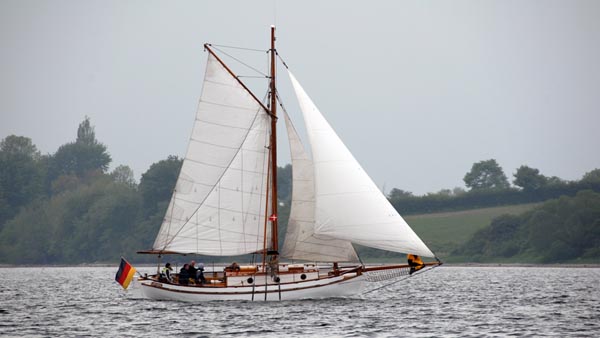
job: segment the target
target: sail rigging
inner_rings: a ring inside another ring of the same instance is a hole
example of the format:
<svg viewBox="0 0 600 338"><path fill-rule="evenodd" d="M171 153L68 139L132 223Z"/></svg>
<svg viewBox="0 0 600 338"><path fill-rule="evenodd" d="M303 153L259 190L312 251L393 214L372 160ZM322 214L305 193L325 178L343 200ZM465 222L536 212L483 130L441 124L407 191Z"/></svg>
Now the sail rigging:
<svg viewBox="0 0 600 338"><path fill-rule="evenodd" d="M153 248L157 251L167 251L221 256L251 253L266 249L264 243L269 243L273 254L277 255L277 197L273 187L276 183L275 161L276 141L274 134L276 97L273 93L274 81L270 84L270 101L268 111L248 89L210 52L199 108L190 142L171 202ZM358 261L352 243L380 249L431 257L435 256L398 213L364 171L311 100L292 73L288 72L303 114L313 158L309 158L288 116L286 122L292 155L294 195L284 254L288 258L318 261Z"/></svg>
<svg viewBox="0 0 600 338"><path fill-rule="evenodd" d="M283 107L292 162L292 199L285 241L280 253L278 247L277 146L276 123L278 119L275 56L275 27L271 27L270 65L268 89L264 105L206 43L208 55L206 72L193 130L171 200L152 249L143 253L166 254L198 254L214 256L230 256L254 253L262 253L262 262L246 265L233 264L204 273L204 278L198 279L195 271L190 269L175 275L172 280L163 278L160 274L138 278L144 293L148 298L189 301L220 300L254 300L258 297L268 300L344 297L360 294L365 282L411 275L411 265L391 265L365 266L360 262L353 243L381 249L429 257L435 256L406 223L361 167L291 73L290 78L301 108L308 136L310 151L306 150L290 118ZM312 261L305 264L279 263L280 256L290 259ZM421 263L418 269L440 265L436 263ZM331 263L328 268L314 262ZM351 262L343 267L339 262Z"/></svg>

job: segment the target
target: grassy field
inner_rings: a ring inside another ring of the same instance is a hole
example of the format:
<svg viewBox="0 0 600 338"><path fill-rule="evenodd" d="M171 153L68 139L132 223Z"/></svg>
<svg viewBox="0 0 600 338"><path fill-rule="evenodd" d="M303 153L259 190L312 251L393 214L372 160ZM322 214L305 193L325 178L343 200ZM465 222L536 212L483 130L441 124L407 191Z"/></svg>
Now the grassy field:
<svg viewBox="0 0 600 338"><path fill-rule="evenodd" d="M444 261L451 262L457 260L450 256L450 252L455 248L467 241L476 231L489 225L492 219L503 214L519 214L531 209L538 204L527 204L468 210L463 211L413 215L404 218L412 228L423 240L434 253Z"/></svg>

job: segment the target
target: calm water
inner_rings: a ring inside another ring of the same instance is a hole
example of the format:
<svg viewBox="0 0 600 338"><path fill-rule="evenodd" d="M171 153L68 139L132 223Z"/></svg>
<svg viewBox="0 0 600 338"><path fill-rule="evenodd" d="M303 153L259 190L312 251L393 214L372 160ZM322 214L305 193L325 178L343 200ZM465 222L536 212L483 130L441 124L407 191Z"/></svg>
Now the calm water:
<svg viewBox="0 0 600 338"><path fill-rule="evenodd" d="M132 291L124 291L114 281L117 266L111 268L0 268L0 336L62 337L91 336L97 337L158 336L175 335L183 337L220 337L243 336L268 337L290 336L349 337L441 337L543 336L600 337L600 269L586 268L442 267L371 293L363 299L336 299L313 301L263 302L212 302L200 304L149 301L138 297ZM140 268L141 272L152 272L151 268ZM380 285L373 282L369 287Z"/></svg>

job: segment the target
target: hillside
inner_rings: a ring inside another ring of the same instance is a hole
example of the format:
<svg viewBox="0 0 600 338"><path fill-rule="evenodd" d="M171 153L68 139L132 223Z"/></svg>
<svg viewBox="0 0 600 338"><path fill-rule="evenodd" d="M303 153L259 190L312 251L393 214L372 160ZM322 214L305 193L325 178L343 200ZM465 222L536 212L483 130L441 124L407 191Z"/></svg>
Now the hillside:
<svg viewBox="0 0 600 338"><path fill-rule="evenodd" d="M406 216L405 220L410 224L413 229L434 252L445 262L451 262L459 260L459 258L450 256L450 252L467 242L475 233L481 229L488 227L493 219L504 214L517 215L532 209L539 204L535 203L518 205L476 209L453 212L449 212L425 214Z"/></svg>
<svg viewBox="0 0 600 338"><path fill-rule="evenodd" d="M546 263L600 263L600 194L590 190L579 191L576 196L565 196L545 202L524 213L517 215L504 215L493 219L490 225L477 231L469 240L455 249L451 254L461 256L463 260L473 262Z"/></svg>

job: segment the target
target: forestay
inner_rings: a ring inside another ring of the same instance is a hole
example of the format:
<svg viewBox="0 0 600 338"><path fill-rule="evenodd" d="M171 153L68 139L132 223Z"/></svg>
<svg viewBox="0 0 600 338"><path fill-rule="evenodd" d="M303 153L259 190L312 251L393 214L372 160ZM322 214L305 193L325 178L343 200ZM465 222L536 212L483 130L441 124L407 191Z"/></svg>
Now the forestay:
<svg viewBox="0 0 600 338"><path fill-rule="evenodd" d="M315 235L321 238L331 238L340 239L366 246L391 251L415 254L428 257L434 257L434 255L408 225L373 182L343 143L298 82L291 72L288 72L302 111L312 152L315 178Z"/></svg>
<svg viewBox="0 0 600 338"><path fill-rule="evenodd" d="M314 175L312 161L305 151L300 139L288 115L284 113L292 161L292 180L293 184L291 208L284 245L281 256L292 259L327 262L357 262L358 258L352 244L348 241L333 239L319 239L314 236L315 218L315 198Z"/></svg>
<svg viewBox="0 0 600 338"><path fill-rule="evenodd" d="M202 93L192 134L171 201L153 247L154 250L160 250L211 255L237 255L259 251L263 249L267 189L269 129L270 118L261 106L213 56L209 54Z"/></svg>

